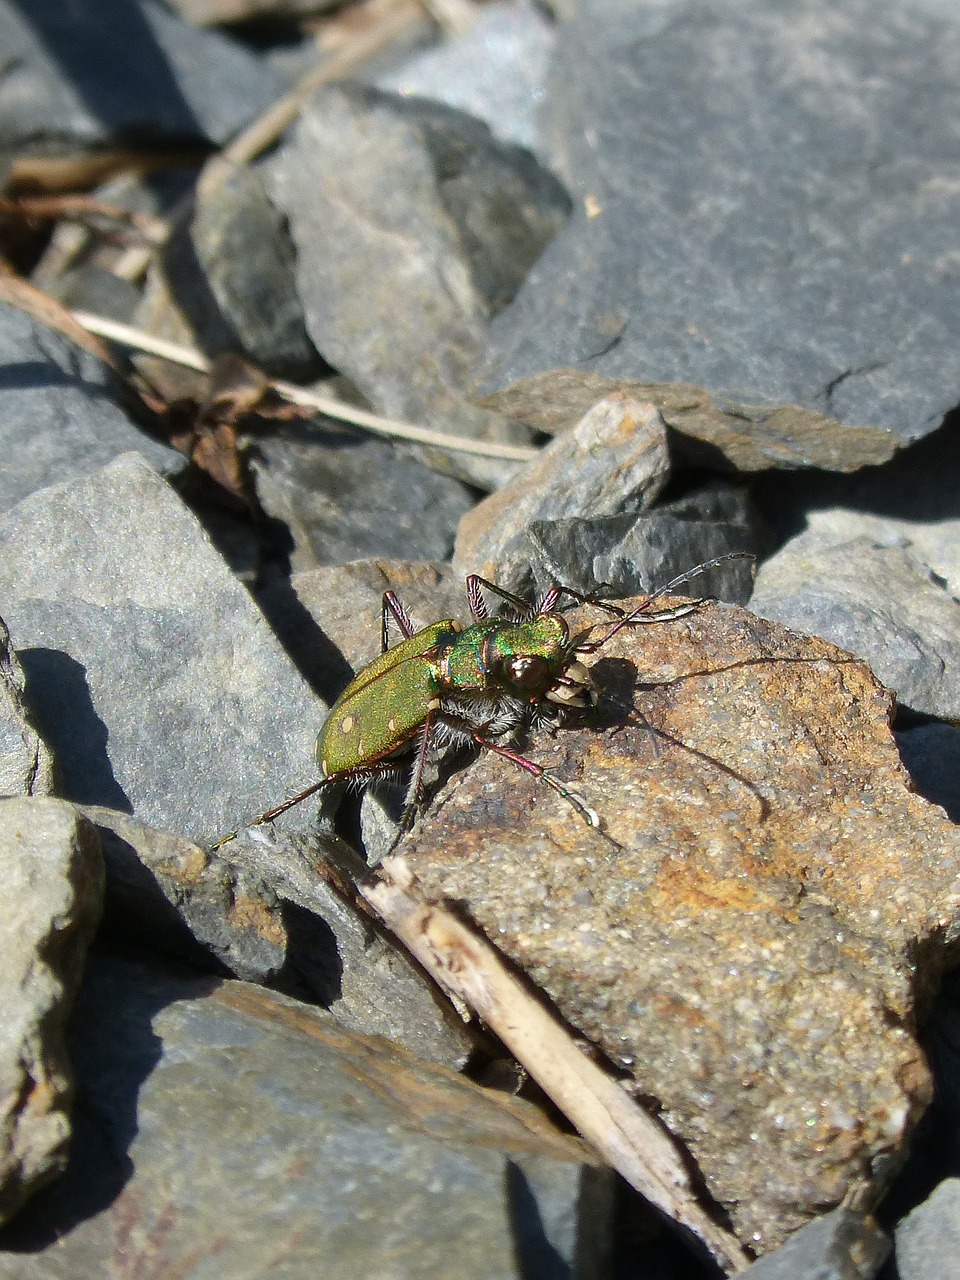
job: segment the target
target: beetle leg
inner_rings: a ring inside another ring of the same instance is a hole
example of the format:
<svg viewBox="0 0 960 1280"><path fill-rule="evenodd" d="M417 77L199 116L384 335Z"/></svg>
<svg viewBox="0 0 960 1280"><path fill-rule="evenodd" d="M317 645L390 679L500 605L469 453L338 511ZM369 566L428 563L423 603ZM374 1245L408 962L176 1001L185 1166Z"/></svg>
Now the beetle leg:
<svg viewBox="0 0 960 1280"><path fill-rule="evenodd" d="M422 799L424 773L430 745L435 725L435 714L432 712L427 715L422 727L420 743L415 764L412 771L403 813L401 820L401 830L407 830L411 824Z"/></svg>
<svg viewBox="0 0 960 1280"><path fill-rule="evenodd" d="M478 731L473 731L470 736L477 746L490 751L510 761L540 781L544 782L560 795L580 816L586 824L602 832L599 815L578 795L569 789L555 777L542 765L516 751L487 739Z"/></svg>
<svg viewBox="0 0 960 1280"><path fill-rule="evenodd" d="M535 611L530 604L519 596L476 574L469 574L465 580L468 603L475 620L481 621L489 619L489 611L483 598L481 588L485 588L515 608L522 619L527 619L534 615Z"/></svg>
<svg viewBox="0 0 960 1280"><path fill-rule="evenodd" d="M552 612L561 597L567 596L578 603L599 608L619 618L627 616L625 610L595 596L583 594L571 588L558 583L546 596L541 607L541 612Z"/></svg>
<svg viewBox="0 0 960 1280"><path fill-rule="evenodd" d="M405 639L409 639L415 634L416 629L404 607L398 598L391 589L384 593L382 600L381 625L381 653L385 653L389 647L389 616L392 615Z"/></svg>
<svg viewBox="0 0 960 1280"><path fill-rule="evenodd" d="M236 829L217 839L212 845L208 846L208 852L215 852L238 837L242 832L271 822L281 815L334 782L365 783L375 779L395 775L397 771L397 765L392 762L384 761L330 774L274 807L265 811Z"/></svg>
<svg viewBox="0 0 960 1280"><path fill-rule="evenodd" d="M209 852L215 852L228 843L235 839L245 830L271 822L280 815L318 792L330 783L344 776L333 774L318 781L282 803L264 812L235 830L221 837L209 847Z"/></svg>

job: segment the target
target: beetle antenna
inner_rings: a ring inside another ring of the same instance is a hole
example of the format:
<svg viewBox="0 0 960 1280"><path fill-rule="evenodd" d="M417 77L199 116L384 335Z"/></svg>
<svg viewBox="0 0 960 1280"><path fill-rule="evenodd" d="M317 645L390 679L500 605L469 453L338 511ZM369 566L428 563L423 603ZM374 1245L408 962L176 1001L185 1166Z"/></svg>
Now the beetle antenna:
<svg viewBox="0 0 960 1280"><path fill-rule="evenodd" d="M644 600L642 604L613 623L599 639L576 647L576 653L589 654L597 651L627 625L667 620L684 616L700 606L703 600L664 611L660 611L648 617L642 617L656 600L665 596L694 578L722 563L739 559L755 561L756 557L751 552L734 552L715 557L697 565L658 588Z"/></svg>

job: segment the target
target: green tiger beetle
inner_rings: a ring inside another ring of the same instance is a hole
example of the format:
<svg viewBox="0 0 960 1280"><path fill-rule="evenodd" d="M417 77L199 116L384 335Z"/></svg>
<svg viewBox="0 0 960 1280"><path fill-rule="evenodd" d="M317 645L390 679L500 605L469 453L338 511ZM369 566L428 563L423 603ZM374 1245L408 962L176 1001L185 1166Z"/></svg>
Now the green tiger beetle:
<svg viewBox="0 0 960 1280"><path fill-rule="evenodd" d="M590 709L597 701L589 670L580 659L595 654L626 626L677 619L699 607L701 600L650 613L653 603L713 567L730 560L755 558L748 552L734 552L700 563L656 590L630 612L562 585L553 586L534 606L477 574L467 575L465 585L472 622L466 626L447 618L417 630L395 593L384 592L381 619L381 654L361 670L336 701L317 738L316 755L321 777L313 784L215 842L214 851L248 828L265 824L337 781L360 785L396 774L404 768L403 756L414 756L401 829L408 827L422 800L425 770L431 744L471 745L503 757L558 793L590 827L601 828L599 816L578 796L540 764L495 739L574 710ZM598 638L576 644L559 609L565 597L576 603L595 606L615 616ZM510 611L491 616L483 591L499 596ZM404 638L389 648L391 618Z"/></svg>

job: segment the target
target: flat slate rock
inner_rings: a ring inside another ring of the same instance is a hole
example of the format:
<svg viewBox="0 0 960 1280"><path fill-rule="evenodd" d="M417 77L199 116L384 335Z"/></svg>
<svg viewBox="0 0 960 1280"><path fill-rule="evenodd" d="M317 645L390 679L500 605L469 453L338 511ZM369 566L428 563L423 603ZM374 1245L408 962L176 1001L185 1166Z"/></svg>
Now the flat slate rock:
<svg viewBox="0 0 960 1280"><path fill-rule="evenodd" d="M845 1208L840 1208L815 1220L799 1230L781 1247L757 1261L742 1274L750 1280L874 1280L891 1250L891 1240L872 1219Z"/></svg>
<svg viewBox="0 0 960 1280"><path fill-rule="evenodd" d="M0 1221L6 1221L30 1195L65 1168L71 1128L72 1075L64 1041L66 1023L79 982L87 948L99 919L103 892L103 866L96 829L60 800L20 797L0 801L0 1001L4 1014L0 1026Z"/></svg>
<svg viewBox="0 0 960 1280"><path fill-rule="evenodd" d="M960 1179L954 1177L943 1180L928 1198L899 1223L896 1230L896 1260L898 1280L951 1280L960 1273Z"/></svg>
<svg viewBox="0 0 960 1280"><path fill-rule="evenodd" d="M16 458L16 465L0 467L0 511L5 510L38 489L96 471L125 452L138 451L165 474L174 475L184 470L188 462L182 455L138 429L116 403L116 380L109 369L54 331L38 323L14 307L0 304L0 450L5 458Z"/></svg>
<svg viewBox="0 0 960 1280"><path fill-rule="evenodd" d="M285 91L282 81L233 40L217 33L198 31L152 0L99 0L95 6L74 4L71 0L48 0L29 6L6 0L0 3L0 44L6 59L0 83L0 145L8 154L22 149L36 152L38 141L71 149L122 143L223 143Z"/></svg>
<svg viewBox="0 0 960 1280"><path fill-rule="evenodd" d="M931 431L960 399L956 353L960 332L953 267L960 196L955 181L958 151L954 122L960 109L960 21L946 4L909 5L861 0L748 0L733 6L709 0L673 0L649 7L613 0L586 0L560 29L546 108L558 169L582 200L579 213L540 259L515 303L496 319L482 385L488 391L557 367L586 368L609 379L691 383L731 402L765 406L791 405L848 424L886 429L907 441Z"/></svg>
<svg viewBox="0 0 960 1280"><path fill-rule="evenodd" d="M260 612L215 550L196 518L142 457L130 453L96 474L43 489L0 517L0 599L26 675L29 704L38 727L55 752L63 774L63 796L82 804L98 804L133 814L150 824L207 842L284 795L293 782L310 783L315 771L313 742L325 708L301 679Z"/></svg>
<svg viewBox="0 0 960 1280"><path fill-rule="evenodd" d="M430 899L454 900L547 995L565 1018L624 1071L691 1155L743 1243L761 1254L850 1195L877 1196L904 1156L908 1135L930 1098L930 1077L914 1033L916 1000L925 1001L960 941L960 836L941 810L912 793L889 727L892 699L864 664L821 640L799 636L732 605L708 604L683 617L619 634L589 660L600 697L597 711L581 726L531 732L524 749L596 810L606 834L590 827L550 789L490 753L453 777L399 849ZM595 610L569 615L573 633L598 621Z"/></svg>
<svg viewBox="0 0 960 1280"><path fill-rule="evenodd" d="M461 1070L475 1046L475 1037L414 963L326 882L318 867L315 847L288 838L240 838L214 852L96 805L82 811L99 829L106 869L106 891L101 936L114 945L149 949L207 973L261 983L321 1006L347 1029L388 1037L425 1060ZM357 854L352 855L361 873L365 869ZM328 849L334 837L324 835Z"/></svg>
<svg viewBox="0 0 960 1280"><path fill-rule="evenodd" d="M507 0L482 6L468 30L431 48L416 53L398 67L376 76L377 87L404 95L437 100L481 119L499 139L526 147L535 153L540 151L538 117L543 98L549 58L554 43L555 25L532 0Z"/></svg>
<svg viewBox="0 0 960 1280"><path fill-rule="evenodd" d="M916 712L952 720L960 718L960 603L916 555L900 545L878 545L869 535L834 544L817 528L792 540L760 567L750 605L759 615L827 639L869 662L877 676L896 693L899 703Z"/></svg>
<svg viewBox="0 0 960 1280"><path fill-rule="evenodd" d="M175 320L165 314L168 308L179 307L191 341L207 352L233 351L244 355L269 375L308 384L328 371L310 340L295 285L295 255L284 217L269 199L260 165L247 165L239 168L211 192L199 194L189 226L173 235L164 247L160 264L165 288L154 281L140 315L153 327L170 327Z"/></svg>
<svg viewBox="0 0 960 1280"><path fill-rule="evenodd" d="M78 1123L68 1174L0 1237L0 1267L6 1280L65 1280L105 1274L118 1256L127 1273L227 1280L281 1274L289 1280L383 1275L431 1280L456 1274L474 1280L596 1276L610 1241L612 1177L578 1140L560 1134L530 1105L479 1087L443 1069L428 1066L384 1040L352 1035L312 1008L244 983L176 980L106 960L95 965L82 990L71 1047L78 1075Z"/></svg>
<svg viewBox="0 0 960 1280"><path fill-rule="evenodd" d="M452 551L458 523L474 504L474 493L458 480L427 467L422 461L384 441L332 424L326 427L292 422L275 434L264 434L255 441L250 464L259 503L269 517L286 523L293 542L290 561L293 572L376 556L401 555L408 559L445 559Z"/></svg>
<svg viewBox="0 0 960 1280"><path fill-rule="evenodd" d="M341 85L319 92L305 104L296 125L269 165L271 198L288 218L297 253L298 284L309 334L318 351L354 384L378 412L470 436L503 438L504 419L464 400L464 390L486 343L489 316L512 299L535 259L569 215L569 198L560 183L526 151L497 141L480 121L438 103L403 98L365 87Z"/></svg>

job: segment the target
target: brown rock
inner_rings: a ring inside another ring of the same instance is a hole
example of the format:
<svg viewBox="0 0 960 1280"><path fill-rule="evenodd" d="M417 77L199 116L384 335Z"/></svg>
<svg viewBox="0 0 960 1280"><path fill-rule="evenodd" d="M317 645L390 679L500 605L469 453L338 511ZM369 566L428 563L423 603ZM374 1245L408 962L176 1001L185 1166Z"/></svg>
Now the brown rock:
<svg viewBox="0 0 960 1280"><path fill-rule="evenodd" d="M658 496L670 475L665 424L655 405L616 392L591 404L575 426L551 442L534 462L520 469L510 480L464 515L458 529L454 561L462 568L493 576L509 544L534 520L611 515L648 508Z"/></svg>
<svg viewBox="0 0 960 1280"><path fill-rule="evenodd" d="M893 700L864 664L821 640L800 636L733 606L710 604L690 615L618 635L591 660L602 702L583 727L531 735L526 750L576 790L601 816L607 836L589 828L555 793L491 754L453 779L402 850L429 896L455 900L546 993L569 1022L633 1076L633 1083L690 1152L743 1242L762 1253L812 1217L854 1193L875 1195L902 1154L907 1134L929 1097L929 1074L913 1035L916 995L928 992L960 930L960 838L941 810L912 794L888 726ZM581 610L574 625L597 620Z"/></svg>
<svg viewBox="0 0 960 1280"><path fill-rule="evenodd" d="M655 404L671 431L676 452L692 465L710 465L724 470L755 471L814 467L847 473L888 461L901 445L893 432L877 427L844 425L829 416L795 404L773 408L716 401L707 389L685 383L644 383L572 369L555 369L517 381L503 390L484 396L479 402L491 410L545 432L558 433L572 426L598 399L616 392Z"/></svg>

